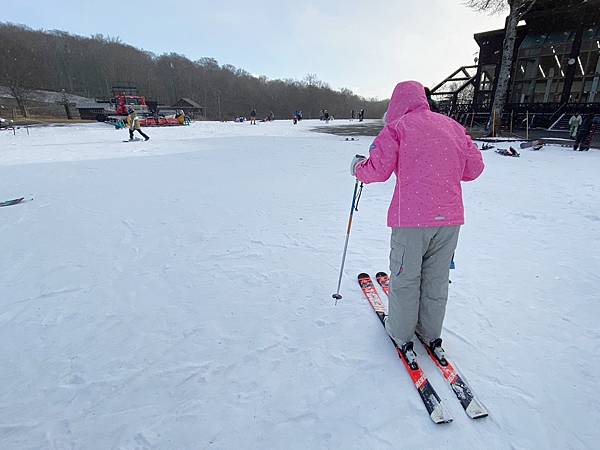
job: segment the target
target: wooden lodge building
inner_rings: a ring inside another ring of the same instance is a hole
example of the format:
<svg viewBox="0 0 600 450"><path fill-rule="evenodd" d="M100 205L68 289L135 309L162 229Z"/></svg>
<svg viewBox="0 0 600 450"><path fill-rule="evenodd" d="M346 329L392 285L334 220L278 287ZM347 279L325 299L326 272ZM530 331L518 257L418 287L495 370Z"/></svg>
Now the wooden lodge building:
<svg viewBox="0 0 600 450"><path fill-rule="evenodd" d="M518 124L527 113L534 126L547 127L563 125L571 114L578 111L584 114L600 114L600 0L539 0L519 25L507 100L503 118L504 122L511 120ZM480 48L477 65L462 67L432 89L434 99L438 100L444 111L464 122L476 120L482 122L488 120L495 92L497 76L500 66L504 35L504 29L475 34L474 38Z"/></svg>

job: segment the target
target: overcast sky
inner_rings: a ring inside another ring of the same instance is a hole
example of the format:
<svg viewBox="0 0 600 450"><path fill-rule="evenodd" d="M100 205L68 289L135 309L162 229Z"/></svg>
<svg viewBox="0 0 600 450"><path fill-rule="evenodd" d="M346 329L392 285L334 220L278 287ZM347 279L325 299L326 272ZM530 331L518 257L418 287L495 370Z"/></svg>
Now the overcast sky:
<svg viewBox="0 0 600 450"><path fill-rule="evenodd" d="M478 48L473 39L473 33L501 28L505 18L474 13L464 6L462 0L333 0L313 1L258 0L252 1L224 0L127 0L119 2L104 2L85 0L3 0L0 10L0 21L23 24L36 29L58 29L86 36L99 33L119 38L124 42L155 53L176 52L195 60L204 56L214 57L221 64L231 64L256 75L264 75L270 78L301 78L312 72L335 88L346 87L363 96L388 98L395 84L400 80L417 79L427 85L434 85L462 65L472 64Z"/></svg>

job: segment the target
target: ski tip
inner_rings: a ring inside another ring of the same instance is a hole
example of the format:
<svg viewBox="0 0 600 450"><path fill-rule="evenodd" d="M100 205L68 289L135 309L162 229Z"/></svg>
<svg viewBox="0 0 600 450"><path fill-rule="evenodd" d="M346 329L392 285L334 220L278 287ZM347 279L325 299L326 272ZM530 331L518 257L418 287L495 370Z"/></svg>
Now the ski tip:
<svg viewBox="0 0 600 450"><path fill-rule="evenodd" d="M376 274L376 278L386 277L388 276L387 273L383 272L379 272Z"/></svg>
<svg viewBox="0 0 600 450"><path fill-rule="evenodd" d="M366 273L363 272L358 275L358 279L361 280L361 279L370 278L370 275Z"/></svg>

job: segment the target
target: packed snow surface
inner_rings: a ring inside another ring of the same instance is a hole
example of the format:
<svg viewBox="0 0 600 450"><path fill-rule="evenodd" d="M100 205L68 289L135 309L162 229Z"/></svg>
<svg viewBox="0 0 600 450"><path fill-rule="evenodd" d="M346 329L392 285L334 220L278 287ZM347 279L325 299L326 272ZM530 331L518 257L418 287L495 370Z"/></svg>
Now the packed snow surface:
<svg viewBox="0 0 600 450"><path fill-rule="evenodd" d="M598 390L600 366L600 151L576 152L557 146L511 158L485 151L486 170L480 179L463 187L468 221L461 232L443 337L448 357L455 362L491 414L487 419L470 420L419 344L416 348L421 364L455 421L449 425L433 425L380 323L358 289L356 274L387 270L389 246L386 212L394 182L366 186L354 221L340 303L333 302L354 181L348 173L352 155L367 152L372 138L346 142L343 137L310 132L319 123L282 121L257 125L205 122L186 127L146 129L150 142L123 143L128 134L101 124L23 129L0 132L0 200L32 195L33 201L0 209L0 448L5 449L536 449L593 449L600 439Z"/></svg>

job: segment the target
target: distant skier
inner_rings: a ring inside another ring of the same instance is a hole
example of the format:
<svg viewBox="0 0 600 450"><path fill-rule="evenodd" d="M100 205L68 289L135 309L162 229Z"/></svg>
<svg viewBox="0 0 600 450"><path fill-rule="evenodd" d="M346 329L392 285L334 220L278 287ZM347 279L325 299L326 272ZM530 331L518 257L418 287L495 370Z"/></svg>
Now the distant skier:
<svg viewBox="0 0 600 450"><path fill-rule="evenodd" d="M323 111L323 115L324 119L323 120L327 123L328 123L330 119L330 115L327 109L324 109Z"/></svg>
<svg viewBox="0 0 600 450"><path fill-rule="evenodd" d="M359 113L358 118L359 116L359 122L362 122L364 119L365 112L364 108L362 108Z"/></svg>
<svg viewBox="0 0 600 450"><path fill-rule="evenodd" d="M127 119L127 123L129 131L130 141L134 141L134 131L138 131L139 134L143 136L145 141L149 140L151 138L144 133L141 129L140 119L139 118L136 111L130 106L127 110L129 114Z"/></svg>
<svg viewBox="0 0 600 450"><path fill-rule="evenodd" d="M253 108L250 114L251 120L252 121L250 121L252 125L256 125L256 119L257 113L255 109Z"/></svg>
<svg viewBox="0 0 600 450"><path fill-rule="evenodd" d="M385 182L394 172L397 178L395 190L388 213L388 226L392 228L390 262L391 269L389 311L386 328L410 363L416 364L416 355L413 348L413 337L415 333L425 342L440 361L444 361L441 334L447 301L450 265L457 245L460 227L464 222L461 182L474 180L482 173L484 166L482 155L463 127L448 117L431 111L422 85L416 81L401 82L396 86L387 111L385 126L371 145L368 160L358 154L352 161L351 173L364 183Z"/></svg>
<svg viewBox="0 0 600 450"><path fill-rule="evenodd" d="M579 127L582 125L582 121L583 121L582 117L580 113L576 113L570 118L569 122L570 136L572 139L576 139L578 132Z"/></svg>
<svg viewBox="0 0 600 450"><path fill-rule="evenodd" d="M351 111L351 121L354 121L356 114L355 115L355 111L353 108Z"/></svg>

